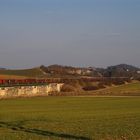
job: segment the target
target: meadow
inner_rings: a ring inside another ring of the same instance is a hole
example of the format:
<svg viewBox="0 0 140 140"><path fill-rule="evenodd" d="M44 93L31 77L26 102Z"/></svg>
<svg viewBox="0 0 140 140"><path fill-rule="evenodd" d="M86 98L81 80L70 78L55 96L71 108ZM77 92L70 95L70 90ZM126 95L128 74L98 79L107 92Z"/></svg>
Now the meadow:
<svg viewBox="0 0 140 140"><path fill-rule="evenodd" d="M65 139L79 140L113 140L136 140L140 139L140 97L35 97L33 98L28 98L6 99L0 100L0 139L3 140L61 140Z"/></svg>
<svg viewBox="0 0 140 140"><path fill-rule="evenodd" d="M92 90L91 94L103 95L120 96L118 95L125 96L139 96L140 94L140 82L138 81L134 81L130 83L129 83L116 86L116 85L108 87L104 89L94 91L94 93Z"/></svg>

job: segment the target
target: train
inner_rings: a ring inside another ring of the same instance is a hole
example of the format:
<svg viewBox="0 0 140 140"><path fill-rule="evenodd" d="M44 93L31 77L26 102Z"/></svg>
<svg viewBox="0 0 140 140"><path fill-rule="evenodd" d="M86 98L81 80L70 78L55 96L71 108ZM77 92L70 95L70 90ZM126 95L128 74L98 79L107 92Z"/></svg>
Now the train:
<svg viewBox="0 0 140 140"><path fill-rule="evenodd" d="M9 85L7 86L11 85L9 86L16 85L31 85L32 83L32 85L36 84L34 85L40 84L40 85L52 83L66 83L73 82L78 80L81 81L81 80L87 82L104 82L109 81L111 82L116 81L120 82L118 81L129 81L130 79L126 77L111 77L113 78L105 77L82 77L80 78L54 78L38 79L0 79L0 86L4 86L2 85L6 86Z"/></svg>
<svg viewBox="0 0 140 140"><path fill-rule="evenodd" d="M26 85L31 84L47 84L47 81L44 79L0 79L0 85L21 85L19 84L24 85L25 85L28 84Z"/></svg>
<svg viewBox="0 0 140 140"><path fill-rule="evenodd" d="M7 86L22 85L40 85L54 83L62 83L66 81L66 80L67 79L63 80L60 78L53 78L39 79L35 79L31 78L33 79L0 79L0 86Z"/></svg>

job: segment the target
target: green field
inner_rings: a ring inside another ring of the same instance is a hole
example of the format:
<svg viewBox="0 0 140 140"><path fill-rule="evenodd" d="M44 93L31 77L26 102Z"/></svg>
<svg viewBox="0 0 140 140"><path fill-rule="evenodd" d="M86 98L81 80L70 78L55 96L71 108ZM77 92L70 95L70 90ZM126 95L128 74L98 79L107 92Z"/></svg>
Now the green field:
<svg viewBox="0 0 140 140"><path fill-rule="evenodd" d="M64 139L83 140L98 139L96 140L105 139L121 139L126 139L131 140L140 139L140 97L38 97L34 98L10 99L4 100L0 100L0 140L54 140Z"/></svg>
<svg viewBox="0 0 140 140"><path fill-rule="evenodd" d="M129 96L128 95L132 96L136 95L139 96L140 94L140 82L137 81L135 82L130 83L117 86L111 86L107 88L95 91L91 91L92 94L101 95L113 95L117 96L122 95L127 96L125 95Z"/></svg>

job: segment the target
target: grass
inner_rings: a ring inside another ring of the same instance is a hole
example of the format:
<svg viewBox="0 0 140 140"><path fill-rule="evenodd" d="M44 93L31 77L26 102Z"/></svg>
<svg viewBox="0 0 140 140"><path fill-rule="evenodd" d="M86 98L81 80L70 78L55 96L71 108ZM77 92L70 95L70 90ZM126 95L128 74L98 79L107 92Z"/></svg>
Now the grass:
<svg viewBox="0 0 140 140"><path fill-rule="evenodd" d="M0 79L27 79L28 77L23 76L11 75L4 75L0 74Z"/></svg>
<svg viewBox="0 0 140 140"><path fill-rule="evenodd" d="M126 84L125 84L118 86L114 86L103 89L93 92L94 95L95 93L101 95L132 95L130 96L136 95L140 95L140 82L136 81L138 82L134 82Z"/></svg>
<svg viewBox="0 0 140 140"><path fill-rule="evenodd" d="M51 140L67 139L80 140L88 140L93 139L97 140L106 139L110 140L111 139L124 139L133 140L140 139L140 97L79 97L38 97L34 98L28 98L14 99L0 100L0 139L3 140Z"/></svg>
<svg viewBox="0 0 140 140"><path fill-rule="evenodd" d="M1 74L4 78L4 74L6 78L8 78L12 77L12 78L16 76L19 77L17 76L31 77L40 77L44 76L43 72L39 69L41 68L35 68L31 69L19 70L0 70L0 76Z"/></svg>
<svg viewBox="0 0 140 140"><path fill-rule="evenodd" d="M119 86L119 87L120 88L116 87L111 88L111 90L120 91L122 90L129 91L139 90L140 92L140 82L132 82L134 83L130 83Z"/></svg>

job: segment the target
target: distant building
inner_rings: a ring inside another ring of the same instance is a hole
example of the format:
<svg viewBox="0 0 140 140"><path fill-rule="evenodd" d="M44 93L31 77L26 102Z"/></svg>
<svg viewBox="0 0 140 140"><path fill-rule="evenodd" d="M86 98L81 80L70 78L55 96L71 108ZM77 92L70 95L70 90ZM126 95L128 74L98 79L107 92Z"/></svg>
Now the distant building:
<svg viewBox="0 0 140 140"><path fill-rule="evenodd" d="M125 70L128 72L129 72L129 69Z"/></svg>
<svg viewBox="0 0 140 140"><path fill-rule="evenodd" d="M140 74L140 71L137 71L138 74Z"/></svg>

